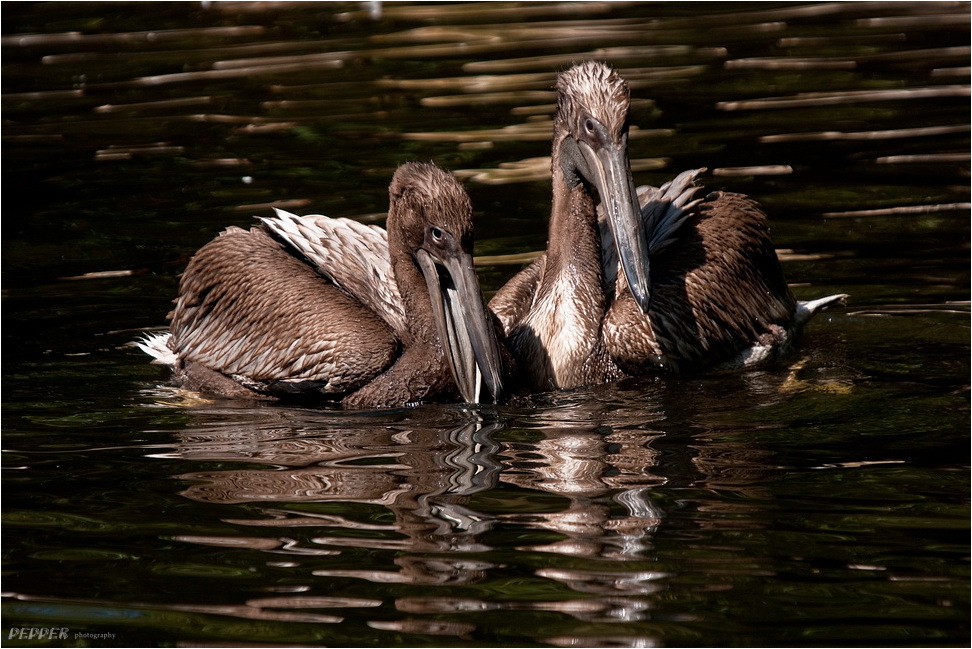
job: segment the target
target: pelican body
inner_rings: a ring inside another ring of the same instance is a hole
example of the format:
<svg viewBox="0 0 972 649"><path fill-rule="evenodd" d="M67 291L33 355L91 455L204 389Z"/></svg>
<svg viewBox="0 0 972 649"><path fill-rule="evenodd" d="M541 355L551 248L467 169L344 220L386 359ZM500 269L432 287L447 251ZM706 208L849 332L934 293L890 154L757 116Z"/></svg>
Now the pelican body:
<svg viewBox="0 0 972 649"><path fill-rule="evenodd" d="M660 369L679 372L718 368L752 367L788 350L796 333L816 310L846 296L837 295L806 303L796 301L786 283L762 210L751 200L739 194L714 192L698 200L695 182L700 170L684 173L662 188L634 188L627 154L629 86L617 72L599 62L577 64L559 76L552 148L552 200L547 251L499 290L489 305L500 321L524 382L532 389L558 389L605 382Z"/></svg>
<svg viewBox="0 0 972 649"><path fill-rule="evenodd" d="M224 396L258 398L306 397L338 401L351 408L391 407L460 397L470 403L486 398L484 385L494 399L502 398L501 360L496 333L487 314L473 266L471 205L467 194L455 177L431 164L407 163L397 170L391 183L387 231L350 220L315 215L299 217L280 210L249 231L232 226L197 252L183 274L168 334L141 342L142 349L175 368L176 377L187 387Z"/></svg>

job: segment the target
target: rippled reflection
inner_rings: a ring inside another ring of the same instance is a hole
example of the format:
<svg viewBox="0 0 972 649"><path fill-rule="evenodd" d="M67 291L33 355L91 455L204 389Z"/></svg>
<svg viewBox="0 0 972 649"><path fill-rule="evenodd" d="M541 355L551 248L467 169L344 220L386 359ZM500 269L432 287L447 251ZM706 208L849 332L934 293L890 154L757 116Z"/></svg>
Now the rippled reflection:
<svg viewBox="0 0 972 649"><path fill-rule="evenodd" d="M204 411L195 413L201 424L181 434L173 456L202 461L237 461L269 465L266 469L245 468L187 473L175 477L194 483L182 495L195 501L228 505L242 503L272 503L276 506L262 509L265 518L231 520L237 525L267 528L312 527L327 534L313 539L314 548L289 546L282 537L273 551L334 553L345 547L422 552L478 552L490 549L478 537L490 528L492 517L467 507L469 496L495 486L501 466L496 458L499 446L490 437L502 424L484 422L476 417L451 429L443 429L440 422L431 422L431 427L371 425L366 421L337 420L326 422L326 433L313 429L314 417L298 430L277 428L277 410L269 409L264 427L205 425L204 420L212 416ZM473 561L403 559L399 575L350 570L330 572L336 575L354 575L381 582L395 581L438 582L472 578L483 568ZM372 523L349 514L318 515L296 511L285 506L304 502L342 504L343 511L353 510L353 504L377 506L387 510L394 519L386 523ZM358 535L363 529L372 534L367 538Z"/></svg>
<svg viewBox="0 0 972 649"><path fill-rule="evenodd" d="M641 621L652 604L643 597L663 589L664 571L631 570L618 560L642 558L665 515L650 494L667 479L652 472L659 458L651 443L664 432L650 427L646 419L664 420L662 409L634 411L601 401L569 398L519 420L496 420L494 414L459 411L461 421L450 427L441 420L399 422L269 408L258 418L229 409L198 407L191 411L192 424L177 435L177 445L161 456L208 463L231 463L228 468L184 473L173 477L191 483L181 494L194 501L221 505L258 504L254 518L223 518L242 531L232 536L179 535L176 541L212 547L244 548L291 557L293 561L363 550L393 553L380 568L357 567L345 561L311 571L315 579L357 579L384 585L402 584L447 587L489 582L504 565L484 558L501 549L489 540L500 530L529 530L530 543L511 543L524 556L586 557L606 562L579 568L536 567L533 578L560 584L583 597L596 595L598 599L561 599L523 602L430 596L395 598L395 608L410 615L498 610L557 612L589 623ZM372 628L464 637L477 627L467 623L410 618L396 621L371 621ZM525 500L549 500L546 512L495 511L489 500L510 487ZM300 504L339 503L340 512L308 512ZM245 529L261 529L280 536L252 536ZM370 515L362 516L355 506L370 506Z"/></svg>
<svg viewBox="0 0 972 649"><path fill-rule="evenodd" d="M339 558L335 565L317 564L310 574L323 579L361 579L372 583L451 586L488 582L505 568L494 559L505 546L527 557L586 558L585 565L544 565L530 569L534 578L558 583L576 593L609 597L594 603L544 601L530 605L537 610L557 610L582 619L637 619L649 604L641 598L666 589L666 570L646 569L655 534L664 524L668 513L652 492L674 480L695 489L745 494L745 500L700 503L700 509L719 514L707 524L732 529L737 515L758 510L767 485L779 472L772 452L751 444L693 433L684 470L678 476L661 469L658 445L673 433L664 389L634 409L602 387L591 392L543 394L544 408L515 409L510 415L455 407L447 414L423 409L407 419L268 407L257 410L200 406L189 409L190 421L170 452L154 455L217 466L173 476L188 485L180 494L191 501L228 507L224 521L239 530L231 536L179 535L177 541L204 546L248 549L300 558ZM755 373L729 379L764 408L816 387L810 381L798 387L799 363L788 373ZM423 608L521 606L510 602L473 603L436 597L399 599L397 606L414 613ZM339 557L364 550L392 554L380 567L359 567ZM517 499L531 506L495 508L495 498ZM701 412L719 412L705 401L722 398L712 393L697 404ZM710 416L692 424L693 429L722 426ZM238 505L247 505L248 518L235 513Z"/></svg>

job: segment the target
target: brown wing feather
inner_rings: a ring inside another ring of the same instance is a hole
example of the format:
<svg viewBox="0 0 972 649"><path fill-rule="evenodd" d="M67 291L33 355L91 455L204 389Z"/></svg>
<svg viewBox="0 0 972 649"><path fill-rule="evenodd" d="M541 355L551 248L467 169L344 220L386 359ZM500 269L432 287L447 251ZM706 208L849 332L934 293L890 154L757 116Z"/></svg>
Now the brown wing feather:
<svg viewBox="0 0 972 649"><path fill-rule="evenodd" d="M280 209L275 209L276 217L261 219L267 228L279 238L300 252L317 271L343 289L385 320L400 339L408 332L402 299L392 273L386 231L378 226L364 224L348 219L317 215L297 216Z"/></svg>
<svg viewBox="0 0 972 649"><path fill-rule="evenodd" d="M186 364L197 363L222 374L257 381L313 381L321 391L341 393L358 388L389 366L397 353L398 343L385 322L292 255L262 229L244 230L232 227L198 251L189 264L180 282L180 295L172 314L170 346Z"/></svg>
<svg viewBox="0 0 972 649"><path fill-rule="evenodd" d="M785 281L782 269L770 237L765 215L752 200L738 194L716 192L709 195L698 205L674 242L652 262L652 302L650 320L641 315L628 291L621 293L610 309L605 322L605 341L613 357L626 372L642 371L653 362L675 369L690 369L719 363L762 340L778 336L792 319L796 303Z"/></svg>
<svg viewBox="0 0 972 649"><path fill-rule="evenodd" d="M514 326L521 321L532 305L541 280L546 262L546 253L544 253L508 281L504 286L500 288L490 301L488 306L501 324L504 335L508 335Z"/></svg>

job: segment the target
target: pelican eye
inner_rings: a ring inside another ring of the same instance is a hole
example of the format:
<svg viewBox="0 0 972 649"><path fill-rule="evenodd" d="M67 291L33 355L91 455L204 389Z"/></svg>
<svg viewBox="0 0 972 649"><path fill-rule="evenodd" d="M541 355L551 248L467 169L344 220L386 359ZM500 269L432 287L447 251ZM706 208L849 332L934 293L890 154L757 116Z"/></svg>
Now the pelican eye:
<svg viewBox="0 0 972 649"><path fill-rule="evenodd" d="M430 230L431 236L432 234L433 239L437 241L442 239L443 235L442 230L437 227L433 226Z"/></svg>
<svg viewBox="0 0 972 649"><path fill-rule="evenodd" d="M591 118L587 118L584 123L584 128L588 134L594 134L595 130L595 126L594 122Z"/></svg>

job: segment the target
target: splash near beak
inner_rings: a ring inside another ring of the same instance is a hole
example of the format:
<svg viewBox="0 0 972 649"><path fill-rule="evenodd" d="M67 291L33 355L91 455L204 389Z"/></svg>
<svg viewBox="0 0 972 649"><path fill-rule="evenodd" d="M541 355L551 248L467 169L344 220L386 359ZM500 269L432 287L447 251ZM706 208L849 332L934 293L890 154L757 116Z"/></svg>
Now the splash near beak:
<svg viewBox="0 0 972 649"><path fill-rule="evenodd" d="M642 222L641 211L629 167L625 140L620 144L606 144L595 149L586 143L579 141L579 149L588 168L587 179L597 187L602 207L607 215L607 222L613 233L622 270L635 300L644 313L648 312L651 296L648 238Z"/></svg>
<svg viewBox="0 0 972 649"><path fill-rule="evenodd" d="M461 251L440 260L423 249L414 254L428 285L435 321L448 363L463 399L469 403L481 403L483 383L496 403L503 397L502 374L502 362L495 330L487 318L482 296L471 256Z"/></svg>

